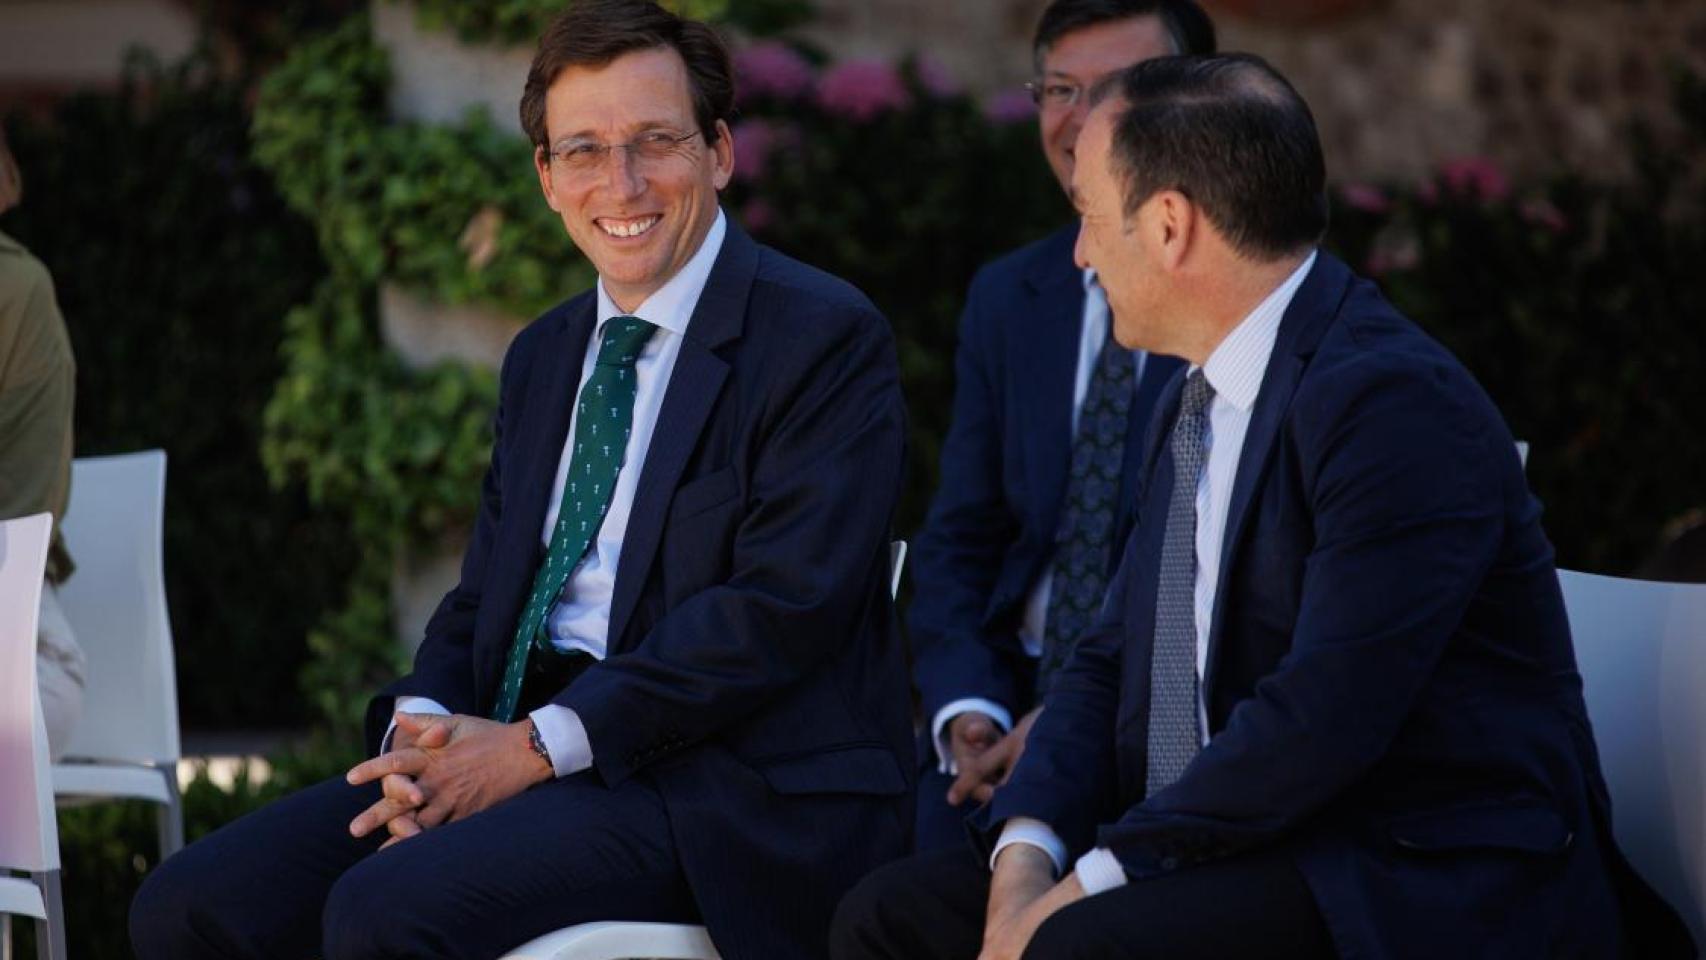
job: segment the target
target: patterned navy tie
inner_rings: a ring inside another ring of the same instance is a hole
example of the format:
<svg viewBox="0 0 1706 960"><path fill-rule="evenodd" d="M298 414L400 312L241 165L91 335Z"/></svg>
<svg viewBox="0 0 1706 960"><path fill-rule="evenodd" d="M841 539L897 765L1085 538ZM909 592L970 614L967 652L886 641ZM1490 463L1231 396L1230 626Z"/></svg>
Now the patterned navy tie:
<svg viewBox="0 0 1706 960"><path fill-rule="evenodd" d="M1104 342L1080 409L1065 499L1057 535L1037 685L1039 702L1080 637L1099 614L1106 588L1128 424L1134 391L1135 374L1132 354L1116 342L1110 331Z"/></svg>
<svg viewBox="0 0 1706 960"><path fill-rule="evenodd" d="M1197 636L1195 612L1197 488L1206 460L1207 407L1214 393L1200 367L1187 377L1169 443L1174 478L1165 525L1158 582L1153 641L1147 745L1146 795L1152 795L1176 781L1202 746L1198 707Z"/></svg>

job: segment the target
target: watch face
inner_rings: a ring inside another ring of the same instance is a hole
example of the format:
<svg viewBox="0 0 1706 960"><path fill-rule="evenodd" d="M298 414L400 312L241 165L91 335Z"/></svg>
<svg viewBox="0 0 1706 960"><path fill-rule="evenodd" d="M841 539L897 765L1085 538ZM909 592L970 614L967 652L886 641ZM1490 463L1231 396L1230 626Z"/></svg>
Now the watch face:
<svg viewBox="0 0 1706 960"><path fill-rule="evenodd" d="M534 752L549 765L552 761L541 734L536 724L530 718L529 723L529 745Z"/></svg>

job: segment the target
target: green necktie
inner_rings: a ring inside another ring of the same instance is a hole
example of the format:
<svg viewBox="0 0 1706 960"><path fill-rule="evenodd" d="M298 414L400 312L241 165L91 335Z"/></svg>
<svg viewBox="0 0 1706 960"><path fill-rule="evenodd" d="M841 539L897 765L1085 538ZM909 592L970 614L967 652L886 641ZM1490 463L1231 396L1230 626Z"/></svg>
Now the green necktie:
<svg viewBox="0 0 1706 960"><path fill-rule="evenodd" d="M637 386L634 368L638 355L657 327L636 317L618 316L607 321L595 367L579 393L573 452L564 484L558 516L545 558L535 577L530 595L512 640L492 719L511 722L517 707L530 654L548 657L557 655L545 628L547 615L602 525L623 462L631 426Z"/></svg>

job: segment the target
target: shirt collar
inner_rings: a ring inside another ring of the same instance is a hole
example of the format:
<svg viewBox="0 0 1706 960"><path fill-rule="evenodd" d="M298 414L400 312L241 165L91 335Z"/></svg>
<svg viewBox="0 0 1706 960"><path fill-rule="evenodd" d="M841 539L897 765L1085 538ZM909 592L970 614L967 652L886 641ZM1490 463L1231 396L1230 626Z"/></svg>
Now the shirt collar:
<svg viewBox="0 0 1706 960"><path fill-rule="evenodd" d="M635 316L677 335L684 335L727 233L725 216L719 207L716 219L696 252L680 270L630 314L619 309L608 294L601 277L597 285L597 329L601 330L609 319L618 316Z"/></svg>
<svg viewBox="0 0 1706 960"><path fill-rule="evenodd" d="M1250 410L1256 399L1274 346L1281 321L1291 301L1317 259L1318 253L1314 251L1229 333L1211 354L1202 368L1217 397L1223 398L1243 412Z"/></svg>

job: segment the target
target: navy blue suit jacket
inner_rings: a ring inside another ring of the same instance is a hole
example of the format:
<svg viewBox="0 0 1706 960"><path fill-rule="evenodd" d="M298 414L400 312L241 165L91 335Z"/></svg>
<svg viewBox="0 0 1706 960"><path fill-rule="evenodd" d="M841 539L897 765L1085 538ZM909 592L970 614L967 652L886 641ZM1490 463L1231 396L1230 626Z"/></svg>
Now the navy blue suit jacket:
<svg viewBox="0 0 1706 960"><path fill-rule="evenodd" d="M940 482L924 527L912 549L912 576L916 592L908 613L915 674L927 720L953 699L976 695L1003 704L1017 717L1032 705L1035 661L1023 654L1016 633L1026 596L1051 559L1068 477L1072 436L1072 406L1085 295L1081 270L1072 262L1077 224L986 264L972 282L960 327L952 423L942 451ZM1132 504L1144 434L1157 394L1182 361L1151 355L1136 388L1127 439L1120 505ZM1130 512L1122 512L1113 543L1121 544L1130 528Z"/></svg>
<svg viewBox="0 0 1706 960"><path fill-rule="evenodd" d="M904 415L891 328L868 300L850 285L756 244L732 223L685 335L637 487L611 600L608 653L554 699L577 712L589 735L596 771L609 785L633 776L651 779L667 806L675 845L691 889L724 956L735 959L820 955L835 902L865 871L906 851L911 823L912 746L904 662L887 584L889 529L903 467ZM460 582L442 601L426 630L412 673L391 686L369 707L369 735L375 747L398 695L428 695L460 714L489 714L512 635L542 555L541 531L595 315L596 294L589 291L546 313L518 335L504 362L494 448Z"/></svg>
<svg viewBox="0 0 1706 960"><path fill-rule="evenodd" d="M1338 261L1323 253L1285 314L1249 427L1232 492L1203 688L1213 739L1174 785L1144 799L1149 667L1161 541L1174 477L1164 442L1177 410L1180 376L1165 393L1145 463L1140 513L1100 624L1082 643L1051 691L1018 769L977 821L985 844L1011 816L1038 817L1055 828L1075 856L1095 845L1111 848L1134 881L1266 847L1289 851L1311 888L1342 956L1364 958L1624 956L1624 911L1652 907L1651 893L1632 878L1609 833L1608 802L1583 701L1551 550L1504 421L1468 371ZM1679 928L1663 910L1647 914L1641 926Z"/></svg>

